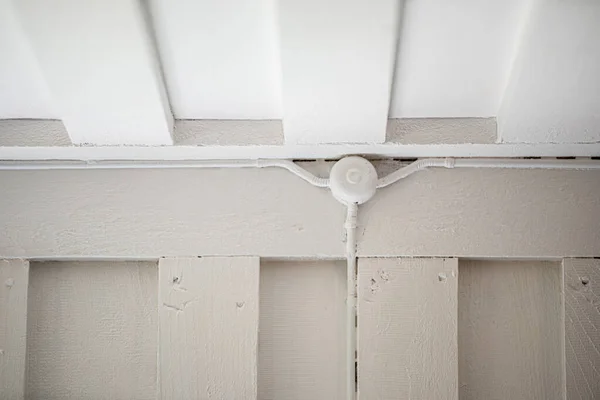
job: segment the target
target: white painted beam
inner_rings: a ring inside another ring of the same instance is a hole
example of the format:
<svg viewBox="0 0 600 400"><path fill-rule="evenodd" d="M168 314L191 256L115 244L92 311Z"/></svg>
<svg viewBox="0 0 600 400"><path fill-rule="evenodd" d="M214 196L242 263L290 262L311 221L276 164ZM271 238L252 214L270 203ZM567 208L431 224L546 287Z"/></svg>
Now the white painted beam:
<svg viewBox="0 0 600 400"><path fill-rule="evenodd" d="M182 0L176 1L150 0L150 6L173 112L177 119L281 119L281 100L280 73L273 0L242 1L234 0Z"/></svg>
<svg viewBox="0 0 600 400"><path fill-rule="evenodd" d="M166 258L159 261L159 380L161 399L198 399L202 400L219 399L257 399L257 375L259 284L259 257L194 257L190 258Z"/></svg>
<svg viewBox="0 0 600 400"><path fill-rule="evenodd" d="M535 2L516 58L498 117L500 139L504 142L523 143L581 143L600 142L600 57L600 2L585 0L562 1L549 0Z"/></svg>
<svg viewBox="0 0 600 400"><path fill-rule="evenodd" d="M49 2L42 0L23 0L16 3L17 11L56 104L57 112L63 120L73 143L80 144L117 145L121 144L156 145L171 144L172 117L169 108L159 66L140 2L133 0L88 1L62 0Z"/></svg>
<svg viewBox="0 0 600 400"><path fill-rule="evenodd" d="M22 260L0 260L0 399L23 400L25 396L26 343L27 321L27 299L29 276L29 262Z"/></svg>
<svg viewBox="0 0 600 400"><path fill-rule="evenodd" d="M283 106L283 123L286 143L295 144L334 143L381 143L385 141L385 135L396 45L398 10L398 0L334 0L330 1L310 0L305 1L289 0L278 0L279 29L281 49Z"/></svg>

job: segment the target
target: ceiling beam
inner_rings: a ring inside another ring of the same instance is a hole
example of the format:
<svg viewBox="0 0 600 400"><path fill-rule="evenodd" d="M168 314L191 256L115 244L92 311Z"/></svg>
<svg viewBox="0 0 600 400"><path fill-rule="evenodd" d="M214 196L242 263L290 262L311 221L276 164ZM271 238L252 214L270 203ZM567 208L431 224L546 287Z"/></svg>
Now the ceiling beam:
<svg viewBox="0 0 600 400"><path fill-rule="evenodd" d="M385 141L386 128L398 30L398 0L325 0L278 0L278 23L282 70L283 125L286 144L346 143L381 143Z"/></svg>
<svg viewBox="0 0 600 400"><path fill-rule="evenodd" d="M499 134L501 141L511 143L589 143L600 142L600 26L600 3L596 1L582 0L565 1L548 0L534 2L529 21L524 31L521 43L504 96L498 118Z"/></svg>
<svg viewBox="0 0 600 400"><path fill-rule="evenodd" d="M159 145L172 144L171 132L173 123L152 38L149 34L144 11L137 0L105 0L99 1L59 0L55 1L35 0L22 0L15 3L23 27L32 47L56 105L57 111L64 123L74 144L119 145Z"/></svg>

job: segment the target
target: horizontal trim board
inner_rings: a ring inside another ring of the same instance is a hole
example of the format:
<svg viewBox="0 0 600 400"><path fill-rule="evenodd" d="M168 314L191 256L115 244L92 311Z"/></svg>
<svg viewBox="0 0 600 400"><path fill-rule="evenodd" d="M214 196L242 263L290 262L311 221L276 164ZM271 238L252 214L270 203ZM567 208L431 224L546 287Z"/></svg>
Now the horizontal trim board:
<svg viewBox="0 0 600 400"><path fill-rule="evenodd" d="M336 159L351 154L371 157L410 158L433 157L570 157L600 157L600 143L595 144L470 144L446 145L396 145L392 144L370 145L313 145L291 146L174 146L152 147L127 146L111 147L0 147L0 160L91 160L100 161L104 160L153 161L253 159Z"/></svg>
<svg viewBox="0 0 600 400"><path fill-rule="evenodd" d="M325 190L313 187L282 169L185 169L172 170L0 171L0 227L0 258L133 257L149 259L167 256L230 255L253 255L276 258L344 258L343 227L346 209ZM358 253L360 257L409 256L449 256L479 258L547 258L600 256L600 234L594 217L600 215L600 171L434 169L423 171L378 192L371 201L358 208Z"/></svg>

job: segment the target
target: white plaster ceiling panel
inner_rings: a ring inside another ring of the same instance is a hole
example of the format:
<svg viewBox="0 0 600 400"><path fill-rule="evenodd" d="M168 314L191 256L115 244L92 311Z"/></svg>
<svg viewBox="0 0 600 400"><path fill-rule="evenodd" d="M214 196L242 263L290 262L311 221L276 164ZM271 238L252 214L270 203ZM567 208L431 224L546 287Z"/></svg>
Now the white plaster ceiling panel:
<svg viewBox="0 0 600 400"><path fill-rule="evenodd" d="M57 118L57 113L54 107L50 93L43 78L36 59L28 41L21 27L10 1L2 0L0 4L0 119L23 118Z"/></svg>
<svg viewBox="0 0 600 400"><path fill-rule="evenodd" d="M536 2L524 32L498 118L500 138L503 142L518 143L600 143L600 1L572 0L568 1L544 1Z"/></svg>
<svg viewBox="0 0 600 400"><path fill-rule="evenodd" d="M485 117L496 116L509 73L522 26L526 19L531 0L455 0L406 0L401 11L398 47L395 76L389 117Z"/></svg>
<svg viewBox="0 0 600 400"><path fill-rule="evenodd" d="M241 1L231 0L150 0L150 9L172 109L176 118L181 119L282 119L280 72L274 0Z"/></svg>

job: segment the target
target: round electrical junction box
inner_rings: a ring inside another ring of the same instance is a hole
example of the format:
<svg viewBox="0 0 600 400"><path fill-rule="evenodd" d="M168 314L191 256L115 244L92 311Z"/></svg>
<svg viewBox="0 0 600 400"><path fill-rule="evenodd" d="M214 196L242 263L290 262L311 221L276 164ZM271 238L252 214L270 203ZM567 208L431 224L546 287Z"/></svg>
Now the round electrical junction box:
<svg viewBox="0 0 600 400"><path fill-rule="evenodd" d="M345 204L353 203L362 204L372 198L375 193L378 179L376 171L373 165L367 160L361 157L354 156L350 156L342 159L335 163L330 174L330 188L334 197L339 201Z"/></svg>

